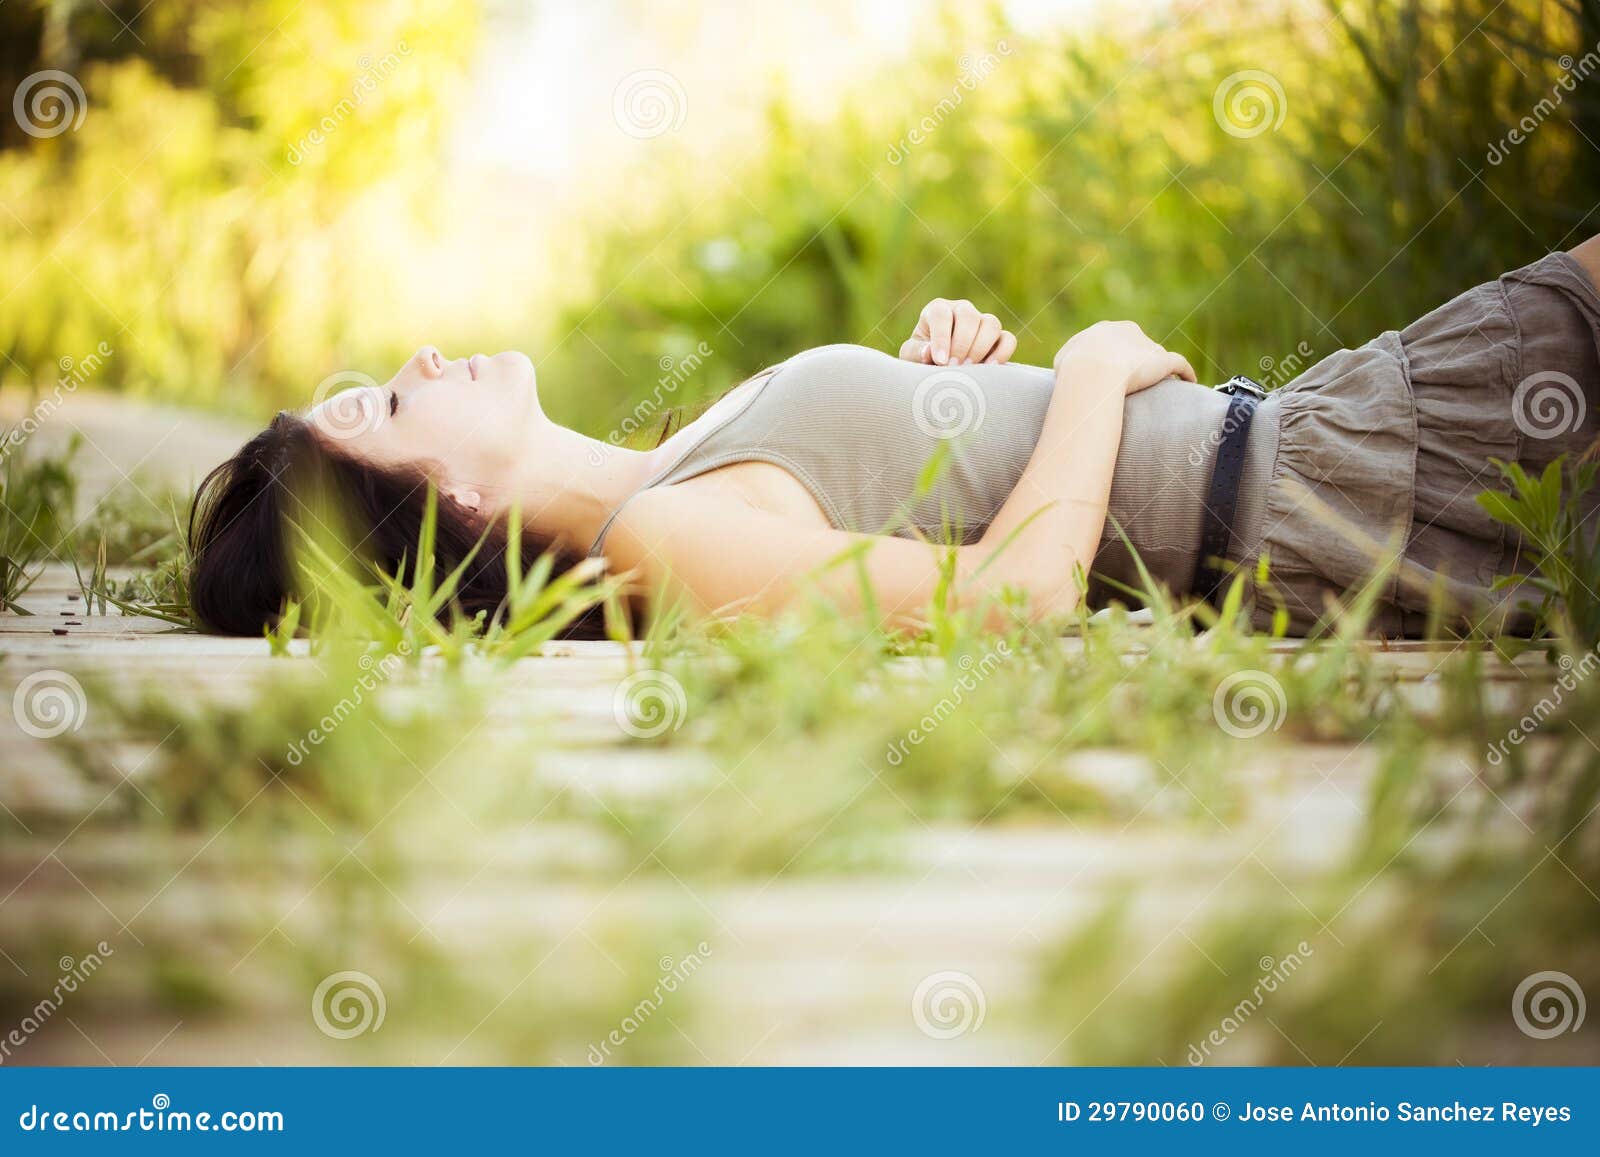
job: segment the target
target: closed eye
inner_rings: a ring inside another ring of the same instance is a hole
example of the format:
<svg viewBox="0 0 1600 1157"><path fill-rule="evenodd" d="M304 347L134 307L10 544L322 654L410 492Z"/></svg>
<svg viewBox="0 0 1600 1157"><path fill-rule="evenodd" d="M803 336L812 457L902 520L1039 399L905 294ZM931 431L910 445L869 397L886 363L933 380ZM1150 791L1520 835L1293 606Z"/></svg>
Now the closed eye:
<svg viewBox="0 0 1600 1157"><path fill-rule="evenodd" d="M398 408L398 392L391 389L389 399L389 414L392 418L396 413Z"/></svg>

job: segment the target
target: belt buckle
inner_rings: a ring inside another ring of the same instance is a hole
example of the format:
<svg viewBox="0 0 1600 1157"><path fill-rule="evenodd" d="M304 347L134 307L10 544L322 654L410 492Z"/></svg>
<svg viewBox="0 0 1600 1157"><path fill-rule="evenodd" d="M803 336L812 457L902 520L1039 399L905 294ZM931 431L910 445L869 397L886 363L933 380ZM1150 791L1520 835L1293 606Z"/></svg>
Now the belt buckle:
<svg viewBox="0 0 1600 1157"><path fill-rule="evenodd" d="M1236 375L1216 388L1221 392L1231 395L1245 393L1260 401L1267 397L1267 392L1263 386L1247 376L1243 375Z"/></svg>

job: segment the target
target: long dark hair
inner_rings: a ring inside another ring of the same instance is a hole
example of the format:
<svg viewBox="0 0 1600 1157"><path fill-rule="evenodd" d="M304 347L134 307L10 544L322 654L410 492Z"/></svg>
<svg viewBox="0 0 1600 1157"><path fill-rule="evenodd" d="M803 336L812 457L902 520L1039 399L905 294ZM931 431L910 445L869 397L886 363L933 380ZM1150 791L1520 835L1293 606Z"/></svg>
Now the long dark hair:
<svg viewBox="0 0 1600 1157"><path fill-rule="evenodd" d="M419 541L429 499L429 476L422 466L379 466L351 457L325 438L302 416L282 411L234 456L209 473L197 490L189 524L191 609L199 622L215 633L254 636L275 625L296 588L293 527L320 519L319 508L330 502L340 515L357 557L409 583L414 579ZM438 492L434 568L439 582L472 554L456 592L455 606L468 617L480 612L493 617L500 609L506 594L507 526L485 519ZM543 552L556 551L556 575L581 561L578 555L525 530L520 541L525 573ZM563 634L567 637L603 637L603 617L597 609L574 622Z"/></svg>

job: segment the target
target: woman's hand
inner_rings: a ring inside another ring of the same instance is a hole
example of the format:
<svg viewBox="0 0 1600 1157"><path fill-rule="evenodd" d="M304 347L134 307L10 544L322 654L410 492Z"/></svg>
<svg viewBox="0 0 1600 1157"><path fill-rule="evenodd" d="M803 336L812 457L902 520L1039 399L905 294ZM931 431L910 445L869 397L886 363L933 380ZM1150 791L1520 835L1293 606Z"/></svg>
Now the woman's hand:
<svg viewBox="0 0 1600 1157"><path fill-rule="evenodd" d="M930 365L1001 364L1007 362L1017 347L1017 338L1004 328L996 315L980 312L971 301L936 299L923 308L912 336L901 346L899 357L904 360Z"/></svg>
<svg viewBox="0 0 1600 1157"><path fill-rule="evenodd" d="M1194 383L1198 378L1187 359L1168 350L1147 336L1137 324L1127 321L1102 321L1075 335L1057 353L1054 364L1059 380L1065 373L1074 378L1121 383L1124 394L1133 394L1174 376Z"/></svg>

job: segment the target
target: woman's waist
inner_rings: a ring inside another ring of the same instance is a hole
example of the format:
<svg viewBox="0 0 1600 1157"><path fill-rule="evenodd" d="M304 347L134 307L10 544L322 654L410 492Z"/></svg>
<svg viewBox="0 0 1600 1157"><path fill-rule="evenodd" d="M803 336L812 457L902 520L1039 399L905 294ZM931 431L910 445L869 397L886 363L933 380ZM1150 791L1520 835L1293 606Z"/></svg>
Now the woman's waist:
<svg viewBox="0 0 1600 1157"><path fill-rule="evenodd" d="M1229 395L1205 390L1194 394L1181 410L1167 408L1142 430L1131 409L1116 468L1101 547L1093 571L1103 581L1091 590L1091 603L1100 604L1122 593L1116 585L1141 588L1140 563L1157 582L1180 594L1189 592L1199 558L1213 473L1223 440ZM1271 395L1255 408L1247 437L1235 511L1231 522L1228 558L1236 561L1248 555L1248 544L1259 541L1266 512L1266 493L1275 465L1280 435L1281 407L1277 398Z"/></svg>

